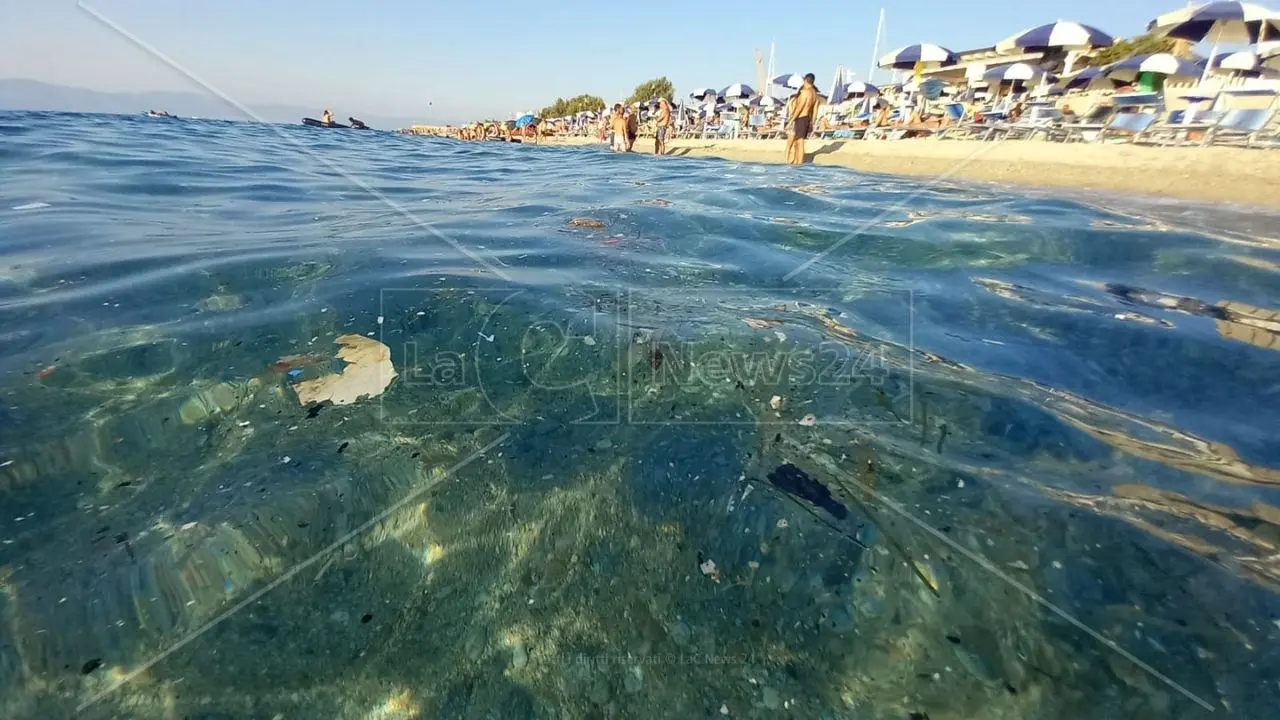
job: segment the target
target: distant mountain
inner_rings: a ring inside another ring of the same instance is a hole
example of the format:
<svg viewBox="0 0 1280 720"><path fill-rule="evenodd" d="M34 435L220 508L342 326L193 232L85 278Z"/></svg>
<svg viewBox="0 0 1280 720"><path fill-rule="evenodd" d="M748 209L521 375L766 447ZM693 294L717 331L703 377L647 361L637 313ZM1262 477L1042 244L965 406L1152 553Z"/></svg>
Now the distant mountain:
<svg viewBox="0 0 1280 720"><path fill-rule="evenodd" d="M164 111L183 117L222 118L236 120L251 120L236 108L209 94L167 91L128 93L103 92L24 79L0 79L0 110L50 110L70 112L133 114L151 110ZM284 105L242 102L260 118L269 122L294 123L307 116L318 117L324 109ZM393 129L429 121L422 118L382 116L333 107L335 115L341 120L353 115L376 128Z"/></svg>

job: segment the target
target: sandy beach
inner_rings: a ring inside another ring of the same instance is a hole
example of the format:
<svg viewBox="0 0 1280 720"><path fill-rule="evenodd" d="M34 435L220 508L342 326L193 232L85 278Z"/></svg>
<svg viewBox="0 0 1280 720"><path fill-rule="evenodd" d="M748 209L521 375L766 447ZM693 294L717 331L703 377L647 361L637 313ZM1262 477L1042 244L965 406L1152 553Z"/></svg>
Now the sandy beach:
<svg viewBox="0 0 1280 720"><path fill-rule="evenodd" d="M1124 144L1068 144L1033 141L986 142L974 140L917 140L885 141L847 140L811 140L806 146L813 163L844 166L870 172L933 177L942 176L1030 186L1063 187L1145 194L1209 202L1228 202L1280 208L1280 153L1257 149L1222 147L1161 147ZM718 157L738 161L783 162L785 140L701 140L679 139L668 142L669 155ZM594 138L568 137L549 139L543 142L576 145L597 143ZM653 138L642 138L636 142L635 152L653 152Z"/></svg>

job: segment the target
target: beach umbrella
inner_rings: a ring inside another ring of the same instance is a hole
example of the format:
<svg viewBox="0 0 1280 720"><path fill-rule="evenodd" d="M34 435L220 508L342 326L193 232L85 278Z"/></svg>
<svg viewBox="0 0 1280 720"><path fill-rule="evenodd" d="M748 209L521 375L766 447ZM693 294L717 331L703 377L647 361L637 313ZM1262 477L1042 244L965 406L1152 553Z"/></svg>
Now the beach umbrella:
<svg viewBox="0 0 1280 720"><path fill-rule="evenodd" d="M709 96L718 96L718 91L713 88L706 87L702 88L699 88L691 92L689 96L692 99L702 100Z"/></svg>
<svg viewBox="0 0 1280 720"><path fill-rule="evenodd" d="M1211 40L1215 45L1220 42L1250 44L1269 38L1280 39L1280 13L1255 4L1236 2L1213 2L1195 7L1184 8L1167 13L1156 18L1149 23L1147 31L1157 36L1183 39L1195 42Z"/></svg>
<svg viewBox="0 0 1280 720"><path fill-rule="evenodd" d="M992 67L983 73L983 79L993 82L1008 82L1027 81L1040 78L1044 75L1044 71L1037 66L1019 62Z"/></svg>
<svg viewBox="0 0 1280 720"><path fill-rule="evenodd" d="M792 73L777 76L771 81L775 85L792 89L799 89L803 84L803 75Z"/></svg>
<svg viewBox="0 0 1280 720"><path fill-rule="evenodd" d="M1267 69L1258 53L1252 50L1218 53L1209 59L1209 67L1214 70L1245 75L1257 75L1266 71Z"/></svg>
<svg viewBox="0 0 1280 720"><path fill-rule="evenodd" d="M937 45L925 43L908 46L898 49L880 58L878 65L882 68L890 68L908 70L914 69L918 63L924 67L943 67L956 64L958 58L952 51Z"/></svg>
<svg viewBox="0 0 1280 720"><path fill-rule="evenodd" d="M1264 66L1273 69L1280 70L1280 39L1268 42L1261 42L1256 45L1256 52L1260 60Z"/></svg>
<svg viewBox="0 0 1280 720"><path fill-rule="evenodd" d="M514 128L523 128L535 122L537 118L532 114L526 113L517 118L514 122Z"/></svg>
<svg viewBox="0 0 1280 720"><path fill-rule="evenodd" d="M785 104L784 101L768 96L760 96L750 100L748 104L750 106L766 110L771 109L776 109L781 107Z"/></svg>
<svg viewBox="0 0 1280 720"><path fill-rule="evenodd" d="M737 98L748 99L757 93L747 85L740 83L735 83L727 87L720 91L719 95L726 98Z"/></svg>
<svg viewBox="0 0 1280 720"><path fill-rule="evenodd" d="M1117 82L1107 77L1103 72L1103 68L1093 67L1088 67L1068 79L1059 87L1063 90L1114 90Z"/></svg>
<svg viewBox="0 0 1280 720"><path fill-rule="evenodd" d="M1157 17L1148 24L1148 32L1156 36L1177 38L1197 42L1211 39L1213 46L1211 56L1217 54L1218 44L1223 42L1232 43L1251 44L1271 38L1280 39L1280 14L1258 5L1238 2L1212 2L1204 5L1176 10ZM1211 66L1207 62L1202 68L1200 79L1204 82Z"/></svg>
<svg viewBox="0 0 1280 720"><path fill-rule="evenodd" d="M1156 53L1144 55L1136 55L1106 66L1101 72L1109 78L1130 82L1143 72L1171 76L1197 77L1201 75L1204 68L1200 63L1184 59L1168 53Z"/></svg>
<svg viewBox="0 0 1280 720"><path fill-rule="evenodd" d="M996 45L995 49L999 53L1008 53L1018 49L1025 52L1047 51L1056 49L1077 50L1106 47L1114 45L1114 38L1094 27L1074 22L1060 21L1033 28L1007 38Z"/></svg>
<svg viewBox="0 0 1280 720"><path fill-rule="evenodd" d="M879 94L879 89L874 85L860 81L854 81L843 86L843 97L850 99L863 97L869 95L875 95Z"/></svg>

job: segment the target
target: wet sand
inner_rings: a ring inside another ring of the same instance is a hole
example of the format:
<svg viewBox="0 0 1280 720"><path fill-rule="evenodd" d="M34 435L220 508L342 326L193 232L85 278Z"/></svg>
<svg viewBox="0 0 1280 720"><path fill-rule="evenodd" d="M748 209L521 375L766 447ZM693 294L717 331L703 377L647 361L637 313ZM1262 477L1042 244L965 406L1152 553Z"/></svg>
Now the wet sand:
<svg viewBox="0 0 1280 720"><path fill-rule="evenodd" d="M805 148L814 163L849 167L868 172L931 177L962 178L1019 185L1078 188L1135 193L1210 202L1227 202L1280 208L1280 194L1274 190L1280 179L1280 152L1260 148L1135 146L1126 144L1068 144L1033 141L986 142L974 140L948 140L915 139L893 141L811 140ZM785 140L695 140L681 139L668 142L668 154L699 157L717 157L739 161L782 162ZM580 145L597 143L593 138L553 138L548 143ZM635 152L653 152L653 139L643 137L636 143Z"/></svg>

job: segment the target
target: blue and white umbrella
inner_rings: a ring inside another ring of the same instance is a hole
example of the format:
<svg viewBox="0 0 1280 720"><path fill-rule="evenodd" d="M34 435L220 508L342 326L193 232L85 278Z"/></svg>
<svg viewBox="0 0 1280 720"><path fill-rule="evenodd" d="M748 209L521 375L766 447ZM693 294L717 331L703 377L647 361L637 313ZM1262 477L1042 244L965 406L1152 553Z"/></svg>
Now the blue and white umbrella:
<svg viewBox="0 0 1280 720"><path fill-rule="evenodd" d="M1089 67L1076 74L1060 86L1064 90L1114 90L1117 83L1105 75L1102 68L1094 67Z"/></svg>
<svg viewBox="0 0 1280 720"><path fill-rule="evenodd" d="M527 113L522 115L515 120L515 128L522 128L536 122L537 118L532 114Z"/></svg>
<svg viewBox="0 0 1280 720"><path fill-rule="evenodd" d="M1195 42L1210 40L1215 44L1224 42L1229 43L1252 44L1266 39L1280 39L1280 13L1258 5L1238 2L1212 2L1201 6L1176 10L1157 17L1149 23L1147 31L1158 36L1183 39Z"/></svg>
<svg viewBox="0 0 1280 720"><path fill-rule="evenodd" d="M918 62L925 67L942 67L956 64L958 58L952 51L937 45L925 43L903 47L880 58L878 65L882 68L889 68L909 70L914 68Z"/></svg>
<svg viewBox="0 0 1280 720"><path fill-rule="evenodd" d="M766 110L780 108L785 104L784 101L768 96L762 96L751 99L749 102L749 106Z"/></svg>
<svg viewBox="0 0 1280 720"><path fill-rule="evenodd" d="M1133 56L1104 67L1101 72L1109 78L1130 82L1143 72L1170 76L1199 77L1205 68L1199 63L1184 59L1168 53L1156 53L1154 54Z"/></svg>
<svg viewBox="0 0 1280 720"><path fill-rule="evenodd" d="M874 85L860 81L854 81L843 86L842 91L843 97L847 99L852 99L866 96L879 94L879 89Z"/></svg>
<svg viewBox="0 0 1280 720"><path fill-rule="evenodd" d="M1010 63L1012 64L1000 65L989 69L982 75L983 79L993 82L1009 82L1028 81L1038 79L1044 76L1044 71L1037 66L1026 63Z"/></svg>
<svg viewBox="0 0 1280 720"><path fill-rule="evenodd" d="M1085 49L1107 47L1114 44L1113 37L1091 26L1069 21L1060 21L1027 30L1004 40L996 45L996 52L1007 53L1017 50L1028 52L1047 51L1053 49L1081 50Z"/></svg>
<svg viewBox="0 0 1280 720"><path fill-rule="evenodd" d="M715 88L698 88L690 93L690 98L693 99L703 100L708 96L718 96L718 92Z"/></svg>
<svg viewBox="0 0 1280 720"><path fill-rule="evenodd" d="M1256 45L1256 52L1263 65L1272 69L1280 70L1280 37L1276 41L1261 42Z"/></svg>
<svg viewBox="0 0 1280 720"><path fill-rule="evenodd" d="M1263 58L1254 50L1242 50L1244 51L1218 53L1208 60L1211 69L1225 72L1236 73L1242 75L1257 75L1268 71L1263 62Z"/></svg>
<svg viewBox="0 0 1280 720"><path fill-rule="evenodd" d="M754 90L748 85L740 83L735 83L723 89L719 94L728 99L748 99L756 94Z"/></svg>
<svg viewBox="0 0 1280 720"><path fill-rule="evenodd" d="M804 78L801 74L792 73L778 76L772 79L772 84L792 89L798 89L803 86Z"/></svg>

